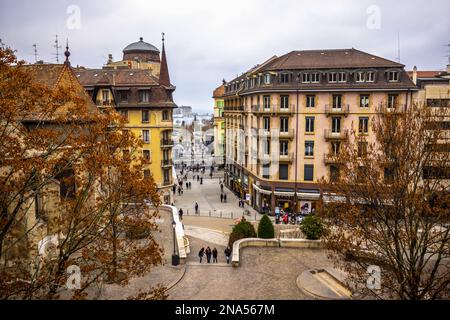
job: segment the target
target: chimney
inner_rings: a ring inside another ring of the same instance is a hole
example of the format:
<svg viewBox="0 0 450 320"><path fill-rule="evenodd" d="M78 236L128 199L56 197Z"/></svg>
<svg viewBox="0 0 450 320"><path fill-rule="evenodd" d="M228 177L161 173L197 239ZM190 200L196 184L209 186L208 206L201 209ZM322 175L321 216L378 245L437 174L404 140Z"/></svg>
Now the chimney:
<svg viewBox="0 0 450 320"><path fill-rule="evenodd" d="M450 61L449 64L447 66L447 73L450 74Z"/></svg>
<svg viewBox="0 0 450 320"><path fill-rule="evenodd" d="M108 54L108 59L107 63L109 64L113 63L113 55L112 54Z"/></svg>
<svg viewBox="0 0 450 320"><path fill-rule="evenodd" d="M417 66L414 66L413 71L413 76L412 80L415 85L417 85Z"/></svg>

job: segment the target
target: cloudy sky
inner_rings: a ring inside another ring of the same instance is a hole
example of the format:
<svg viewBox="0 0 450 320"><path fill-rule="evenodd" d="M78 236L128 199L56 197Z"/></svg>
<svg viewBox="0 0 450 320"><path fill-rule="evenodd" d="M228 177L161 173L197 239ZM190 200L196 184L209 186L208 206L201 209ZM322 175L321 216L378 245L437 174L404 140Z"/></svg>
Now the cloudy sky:
<svg viewBox="0 0 450 320"><path fill-rule="evenodd" d="M166 33L166 46L172 83L177 86L175 98L178 105L191 105L197 112L212 112L212 92L224 79L229 80L273 55L281 55L290 51L305 49L355 48L394 60L398 60L398 35L400 35L401 61L409 70L415 65L421 70L442 70L448 62L450 38L450 0L353 1L337 0L220 0L144 0L76 1L22 0L10 1L0 0L0 38L2 42L18 50L18 57L34 63L33 44L37 44L39 58L49 62L56 62L53 47L56 33L64 44L69 38L72 65L82 65L88 67L101 67L106 61L109 52L117 60L121 60L123 47L140 38L161 48L161 31Z"/></svg>

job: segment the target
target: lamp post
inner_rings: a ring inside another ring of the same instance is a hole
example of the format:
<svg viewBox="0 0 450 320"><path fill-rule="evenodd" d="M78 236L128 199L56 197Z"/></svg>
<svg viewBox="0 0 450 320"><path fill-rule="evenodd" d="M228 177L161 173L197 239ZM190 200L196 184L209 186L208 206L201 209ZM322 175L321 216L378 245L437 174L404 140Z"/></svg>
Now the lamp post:
<svg viewBox="0 0 450 320"><path fill-rule="evenodd" d="M177 266L179 263L179 257L176 252L176 236L175 231L176 227L176 223L174 220L172 223L173 232L173 236L174 250L172 256L172 264L173 266Z"/></svg>

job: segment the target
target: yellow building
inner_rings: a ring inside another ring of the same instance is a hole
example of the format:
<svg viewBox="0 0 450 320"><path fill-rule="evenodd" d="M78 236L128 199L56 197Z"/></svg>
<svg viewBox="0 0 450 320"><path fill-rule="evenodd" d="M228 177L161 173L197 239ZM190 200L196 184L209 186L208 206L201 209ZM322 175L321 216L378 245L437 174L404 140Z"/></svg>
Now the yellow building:
<svg viewBox="0 0 450 320"><path fill-rule="evenodd" d="M172 139L173 125L173 109L177 107L172 96L175 87L171 85L163 39L161 58L159 50L154 46L145 42L141 37L139 42L132 43L123 50L123 60L116 62L108 61L107 65L101 69L89 69L79 68L75 70L75 74L88 92L98 107L102 108L109 107L114 108L122 114L128 121L127 127L131 133L143 140L143 149L136 151L143 155L150 163L144 171L144 176L152 174L161 192L163 202L169 204L173 202L170 190L173 185L172 151L173 143ZM124 153L131 152L124 149Z"/></svg>
<svg viewBox="0 0 450 320"><path fill-rule="evenodd" d="M213 96L214 102L214 162L219 165L223 165L224 163L225 129L225 124L223 116L224 106L224 100L223 95L225 91L224 84L214 90Z"/></svg>
<svg viewBox="0 0 450 320"><path fill-rule="evenodd" d="M374 141L370 126L371 119L379 112L400 112L409 106L417 89L404 69L404 65L354 49L322 50L294 51L279 57L273 57L225 84L224 107L226 150L225 182L238 196L245 198L256 210L273 212L278 208L294 208L296 202L303 210L310 211L314 209L321 194L319 180L323 177L333 178L339 174L339 164L334 160L342 142L353 138L352 132L367 137L366 142L359 143L358 149L362 154L369 143Z"/></svg>

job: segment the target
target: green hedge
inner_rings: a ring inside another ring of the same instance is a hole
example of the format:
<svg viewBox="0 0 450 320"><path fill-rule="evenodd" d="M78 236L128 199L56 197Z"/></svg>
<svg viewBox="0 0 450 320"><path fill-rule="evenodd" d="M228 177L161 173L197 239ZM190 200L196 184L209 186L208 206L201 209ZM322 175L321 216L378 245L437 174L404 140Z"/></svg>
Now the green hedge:
<svg viewBox="0 0 450 320"><path fill-rule="evenodd" d="M275 232L274 227L271 220L270 219L267 215L263 215L263 216L259 223L258 228L258 236L259 238L268 239L273 239L275 236Z"/></svg>
<svg viewBox="0 0 450 320"><path fill-rule="evenodd" d="M246 221L244 217L239 223L234 226L229 238L229 244L230 248L232 248L235 241L246 238L254 238L257 236L255 230L253 226L250 222Z"/></svg>
<svg viewBox="0 0 450 320"><path fill-rule="evenodd" d="M300 228L303 233L307 238L308 239L313 240L317 240L321 238L324 233L324 226L321 220L321 219L314 215L307 215L303 220L300 226Z"/></svg>

